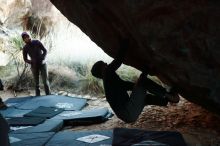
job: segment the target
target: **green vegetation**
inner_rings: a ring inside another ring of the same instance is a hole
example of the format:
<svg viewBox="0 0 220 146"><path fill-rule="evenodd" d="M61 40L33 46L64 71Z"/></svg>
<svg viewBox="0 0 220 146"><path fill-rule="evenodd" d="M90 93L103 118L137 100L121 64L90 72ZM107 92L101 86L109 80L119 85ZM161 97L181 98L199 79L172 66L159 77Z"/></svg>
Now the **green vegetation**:
<svg viewBox="0 0 220 146"><path fill-rule="evenodd" d="M24 44L20 36L14 36L10 38L9 39L9 45L7 49L6 48L6 52L10 57L10 62L6 68L5 70L7 70L6 73L9 70L17 72L13 75L15 75L14 80L11 86L14 90L19 90L19 86L22 80L24 79L27 67L27 66L24 62L22 56L22 48Z"/></svg>
<svg viewBox="0 0 220 146"><path fill-rule="evenodd" d="M71 64L65 65L58 65L50 64L48 65L49 75L49 80L51 85L51 89L54 91L65 91L77 94L81 94L83 95L87 94L96 96L103 97L104 93L103 85L101 80L94 77L92 75L90 72L93 62L83 64L78 62L72 62ZM25 90L30 89L34 89L34 83L32 75L30 69L30 67L27 67L26 71L22 78L20 79L19 90L23 89ZM118 73L123 79L127 80L134 81L137 79L139 72L132 68L123 65L121 69L119 69ZM18 75L12 74L10 78L4 78L7 79L8 87L12 87L18 79ZM0 71L2 74L3 72L1 71L7 72L12 70L16 70L16 68L15 64L13 69L13 65L10 65ZM41 84L41 88L43 89L43 87Z"/></svg>
<svg viewBox="0 0 220 146"><path fill-rule="evenodd" d="M103 97L104 93L104 89L103 87L102 80L94 77L92 75L90 72L92 66L94 62L86 62L85 64L78 62L72 62L71 64L67 64L60 66L50 65L49 68L49 73L51 85L51 88L57 90L62 90L79 94L85 94L94 95L98 96ZM136 81L140 73L135 69L127 66L123 66L119 69L118 73L124 80L135 81Z"/></svg>

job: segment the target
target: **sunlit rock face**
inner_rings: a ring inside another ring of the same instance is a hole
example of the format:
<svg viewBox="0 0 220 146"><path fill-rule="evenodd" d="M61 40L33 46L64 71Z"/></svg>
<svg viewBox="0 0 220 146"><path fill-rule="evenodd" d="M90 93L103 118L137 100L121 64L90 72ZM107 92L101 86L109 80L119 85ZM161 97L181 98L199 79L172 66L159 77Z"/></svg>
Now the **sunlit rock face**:
<svg viewBox="0 0 220 146"><path fill-rule="evenodd" d="M179 92L182 96L190 101L198 104L210 110L220 114L220 42L220 0L186 0L182 1L168 0L79 0L51 0L51 1L69 20L75 24L109 55L115 57L118 50L119 38L128 38L130 41L130 46L125 59L124 63L143 71L149 68L150 73L158 76L164 82L172 86L176 86Z"/></svg>
<svg viewBox="0 0 220 146"><path fill-rule="evenodd" d="M31 9L31 4L30 0L0 0L0 25L4 25L4 26L9 28L12 29L19 28L21 26L22 20L23 17L29 14L29 10Z"/></svg>
<svg viewBox="0 0 220 146"><path fill-rule="evenodd" d="M22 18L27 15L28 15L29 11L31 8L31 4L29 0L0 0L0 67L5 66L9 63L10 59L10 56L8 52L8 48L10 48L9 41L10 37L15 35L17 30L20 29L22 29Z"/></svg>
<svg viewBox="0 0 220 146"><path fill-rule="evenodd" d="M49 28L53 26L54 22L58 20L52 18L56 15L53 10L53 6L49 0L0 0L0 26L3 26L11 30L20 32L21 30L30 31L33 33L37 33L35 31L36 28L42 29L42 31L46 31L46 34ZM54 20L53 22L52 19Z"/></svg>

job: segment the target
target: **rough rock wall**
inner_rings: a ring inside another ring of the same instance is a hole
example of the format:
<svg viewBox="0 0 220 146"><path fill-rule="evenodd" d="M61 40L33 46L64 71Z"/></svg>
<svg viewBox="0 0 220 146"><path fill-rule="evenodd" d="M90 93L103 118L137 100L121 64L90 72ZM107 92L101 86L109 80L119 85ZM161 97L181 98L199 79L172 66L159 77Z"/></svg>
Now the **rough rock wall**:
<svg viewBox="0 0 220 146"><path fill-rule="evenodd" d="M198 104L210 110L220 114L220 51L220 2L219 0L186 0L182 1L172 0L85 0L50 0L67 18L81 29L85 33L110 56L115 57L118 46L119 38L129 38L130 42L130 46L124 63L143 71L149 68L150 72L158 76L161 80L170 85L176 86L179 92L182 96L190 101Z"/></svg>
<svg viewBox="0 0 220 146"><path fill-rule="evenodd" d="M1 25L2 25L10 29L20 29L22 25L22 21L23 17L29 15L31 7L32 7L31 4L30 0L0 0L0 19Z"/></svg>

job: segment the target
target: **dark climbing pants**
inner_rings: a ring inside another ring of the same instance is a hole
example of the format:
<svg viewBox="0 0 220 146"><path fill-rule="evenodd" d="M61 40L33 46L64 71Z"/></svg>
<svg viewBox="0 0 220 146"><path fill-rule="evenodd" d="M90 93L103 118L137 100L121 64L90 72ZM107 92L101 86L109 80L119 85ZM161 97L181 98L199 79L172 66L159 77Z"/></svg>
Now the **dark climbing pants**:
<svg viewBox="0 0 220 146"><path fill-rule="evenodd" d="M168 102L168 100L164 98L164 95L168 92L166 92L165 88L164 88L146 77L146 78L141 75L141 76L135 85L128 101L122 105L116 110L113 109L117 116L124 121L129 123L131 122L135 122L141 113L143 109L146 105L151 105L166 106ZM150 94L146 93L148 92L152 94Z"/></svg>
<svg viewBox="0 0 220 146"><path fill-rule="evenodd" d="M42 65L36 67L32 66L31 69L34 77L35 85L35 92L36 96L40 96L40 91L39 80L39 76L41 75L44 86L45 92L46 95L50 95L51 94L50 91L50 87L48 79L48 75L47 66L46 64L42 64Z"/></svg>
<svg viewBox="0 0 220 146"><path fill-rule="evenodd" d="M164 88L160 85L159 85L150 79L146 77L142 83L145 89L149 92L146 96L146 105L153 105L166 106L168 104L168 100L164 98L164 96L167 92L165 88Z"/></svg>

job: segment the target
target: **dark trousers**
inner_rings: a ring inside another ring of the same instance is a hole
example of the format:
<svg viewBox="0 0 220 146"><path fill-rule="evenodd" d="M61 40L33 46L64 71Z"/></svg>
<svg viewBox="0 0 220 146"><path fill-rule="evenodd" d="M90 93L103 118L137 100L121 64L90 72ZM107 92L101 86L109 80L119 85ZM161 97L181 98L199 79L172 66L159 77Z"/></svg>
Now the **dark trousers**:
<svg viewBox="0 0 220 146"><path fill-rule="evenodd" d="M160 85L156 83L150 79L146 77L142 77L142 79L139 79L143 81L139 81L135 84L141 84L137 86L142 86L143 88L142 92L146 93L146 94L145 98L146 96L145 103L147 105L151 105L166 106L168 104L168 100L164 98L164 96L167 92L165 88L164 88ZM133 88L136 85L132 82L126 81L127 83L125 84L129 87Z"/></svg>
<svg viewBox="0 0 220 146"><path fill-rule="evenodd" d="M164 88L160 85L159 85L150 79L146 77L142 82L143 85L149 93L146 96L146 102L145 100L146 105L153 105L166 106L168 104L168 100L164 98L164 96L167 92L165 88Z"/></svg>
<svg viewBox="0 0 220 146"><path fill-rule="evenodd" d="M129 123L132 122L136 121L143 109L146 105L151 105L166 106L168 102L168 100L164 98L164 95L168 92L166 92L165 88L162 87L146 77L142 74L139 78L136 84L135 84L131 94L129 100L122 105L116 110L113 109L116 115L122 120ZM150 94L146 93L149 92Z"/></svg>
<svg viewBox="0 0 220 146"><path fill-rule="evenodd" d="M39 76L41 75L44 86L45 92L46 95L50 95L51 94L50 91L50 87L48 79L48 75L47 66L46 64L41 64L43 65L33 66L31 68L34 78L35 84L35 90L36 96L40 96L39 80Z"/></svg>

